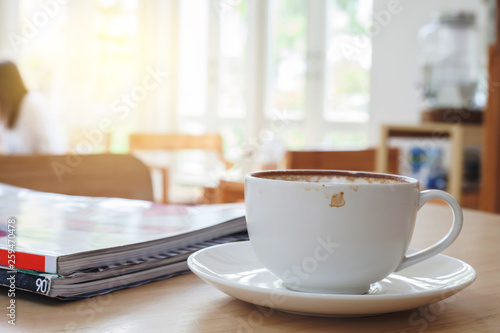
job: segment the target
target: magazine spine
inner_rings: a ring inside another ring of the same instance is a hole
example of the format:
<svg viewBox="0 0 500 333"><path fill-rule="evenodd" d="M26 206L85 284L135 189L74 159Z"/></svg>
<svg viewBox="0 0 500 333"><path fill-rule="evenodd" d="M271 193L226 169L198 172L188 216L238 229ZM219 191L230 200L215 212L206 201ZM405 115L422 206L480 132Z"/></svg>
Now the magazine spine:
<svg viewBox="0 0 500 333"><path fill-rule="evenodd" d="M0 284L7 287L11 289L18 289L27 291L47 296L51 296L52 283L52 279L58 276L53 274L45 274L41 275L37 274L33 274L26 272L14 270L4 269L0 269Z"/></svg>

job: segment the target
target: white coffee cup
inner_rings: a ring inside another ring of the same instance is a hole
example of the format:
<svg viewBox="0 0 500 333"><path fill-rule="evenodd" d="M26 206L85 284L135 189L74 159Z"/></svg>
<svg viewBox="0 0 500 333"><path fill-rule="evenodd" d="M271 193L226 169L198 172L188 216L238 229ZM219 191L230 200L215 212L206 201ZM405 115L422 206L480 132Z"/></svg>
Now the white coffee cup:
<svg viewBox="0 0 500 333"><path fill-rule="evenodd" d="M409 177L375 173L323 170L276 170L249 173L245 180L245 195L247 227L254 252L265 268L282 280L287 288L299 291L321 293L361 294L367 292L372 284L395 272L422 261L441 252L455 240L461 230L463 217L461 207L451 195L443 191L435 190L420 191L418 181ZM410 255L406 255L414 228L417 211L430 199L440 199L448 203L453 212L453 224L448 234L438 242L426 249Z"/></svg>

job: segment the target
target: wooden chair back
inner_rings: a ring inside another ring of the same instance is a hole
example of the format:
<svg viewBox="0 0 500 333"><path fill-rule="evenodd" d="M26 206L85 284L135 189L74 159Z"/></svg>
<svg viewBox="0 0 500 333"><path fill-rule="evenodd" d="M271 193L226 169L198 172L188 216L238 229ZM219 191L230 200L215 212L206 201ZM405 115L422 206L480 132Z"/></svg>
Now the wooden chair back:
<svg viewBox="0 0 500 333"><path fill-rule="evenodd" d="M24 156L4 155L0 156L0 182L29 189L54 193L99 197L113 197L153 201L153 195L152 184L148 168L138 159L129 155L98 154L96 155L28 155Z"/></svg>
<svg viewBox="0 0 500 333"><path fill-rule="evenodd" d="M191 135L185 134L163 134L141 133L132 133L129 137L129 153L134 154L140 151L166 151L197 150L212 151L216 153L221 161L228 167L230 164L225 161L223 154L223 141L220 134ZM167 166L148 165L151 171L158 170L161 174L162 179L161 190L161 202L165 203L169 203L169 171Z"/></svg>
<svg viewBox="0 0 500 333"><path fill-rule="evenodd" d="M216 134L194 135L180 134L154 134L134 133L129 136L129 148L131 152L139 150L205 150L218 152L222 159L223 151L222 135Z"/></svg>
<svg viewBox="0 0 500 333"><path fill-rule="evenodd" d="M203 203L206 204L235 203L240 202L244 202L244 183L232 181L220 180L219 185L214 188L205 188L203 196Z"/></svg>
<svg viewBox="0 0 500 333"><path fill-rule="evenodd" d="M286 156L286 169L321 169L344 170L348 170L367 171L371 172L375 171L376 149L365 149L354 151L287 151ZM397 149L390 149L389 154L389 173L397 174L399 165Z"/></svg>
<svg viewBox="0 0 500 333"><path fill-rule="evenodd" d="M87 129L79 127L76 127L71 130L68 140L68 148L69 154L96 154L111 153L111 145L112 133L102 131L95 129Z"/></svg>

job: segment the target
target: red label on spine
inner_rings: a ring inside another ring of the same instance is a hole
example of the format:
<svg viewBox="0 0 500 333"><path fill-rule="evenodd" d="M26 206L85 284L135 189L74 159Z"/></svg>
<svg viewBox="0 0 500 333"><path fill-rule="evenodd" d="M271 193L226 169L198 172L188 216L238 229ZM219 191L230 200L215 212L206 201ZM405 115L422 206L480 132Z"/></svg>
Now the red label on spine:
<svg viewBox="0 0 500 333"><path fill-rule="evenodd" d="M12 268L12 266L19 269L34 270L38 271L45 272L45 257L40 255L31 254L19 252L13 252L9 255L8 250L0 249L0 265Z"/></svg>

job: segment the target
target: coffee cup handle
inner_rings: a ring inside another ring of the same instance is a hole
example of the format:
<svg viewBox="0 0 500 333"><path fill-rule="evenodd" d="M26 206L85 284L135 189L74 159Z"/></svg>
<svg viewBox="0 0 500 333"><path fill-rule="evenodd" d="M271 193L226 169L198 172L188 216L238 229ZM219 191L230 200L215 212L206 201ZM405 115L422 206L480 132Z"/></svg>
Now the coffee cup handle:
<svg viewBox="0 0 500 333"><path fill-rule="evenodd" d="M453 223L451 228L447 234L439 241L433 245L425 249L404 257L402 261L395 271L399 271L422 261L440 253L453 243L458 236L461 230L463 222L463 215L461 207L454 197L448 193L440 190L425 190L420 192L419 202L418 210L428 201L434 199L438 199L446 202L452 210L453 214Z"/></svg>

